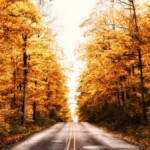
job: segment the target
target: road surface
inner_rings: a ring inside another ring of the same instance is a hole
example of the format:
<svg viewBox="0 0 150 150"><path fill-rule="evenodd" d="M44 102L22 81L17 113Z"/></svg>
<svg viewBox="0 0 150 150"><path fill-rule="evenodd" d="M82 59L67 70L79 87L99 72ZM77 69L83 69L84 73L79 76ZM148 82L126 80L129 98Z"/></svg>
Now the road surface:
<svg viewBox="0 0 150 150"><path fill-rule="evenodd" d="M25 140L16 144L12 147L7 149L8 150L143 150L141 147L115 137L113 135L109 134L102 130L93 126L88 123L84 122L78 123L69 122L71 123L59 123L41 132L35 134L31 136Z"/></svg>

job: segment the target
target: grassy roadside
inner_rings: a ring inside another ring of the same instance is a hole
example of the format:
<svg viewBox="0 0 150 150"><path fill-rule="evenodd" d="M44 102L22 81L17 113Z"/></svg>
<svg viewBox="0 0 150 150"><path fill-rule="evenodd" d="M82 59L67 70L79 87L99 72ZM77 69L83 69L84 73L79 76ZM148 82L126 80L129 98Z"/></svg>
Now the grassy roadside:
<svg viewBox="0 0 150 150"><path fill-rule="evenodd" d="M117 137L124 139L133 143L141 146L149 150L150 150L150 125L130 126L122 128L118 129L120 128L114 128L111 124L101 123L100 124L96 124L97 127L101 128L110 133L116 136Z"/></svg>
<svg viewBox="0 0 150 150"><path fill-rule="evenodd" d="M43 130L53 125L53 124L49 125L40 127L42 126L31 126L21 127L18 129L15 130L17 131L9 134L10 135L2 136L0 138L0 150L2 150L8 147L9 145L14 143L27 137L30 135L34 134L35 133Z"/></svg>

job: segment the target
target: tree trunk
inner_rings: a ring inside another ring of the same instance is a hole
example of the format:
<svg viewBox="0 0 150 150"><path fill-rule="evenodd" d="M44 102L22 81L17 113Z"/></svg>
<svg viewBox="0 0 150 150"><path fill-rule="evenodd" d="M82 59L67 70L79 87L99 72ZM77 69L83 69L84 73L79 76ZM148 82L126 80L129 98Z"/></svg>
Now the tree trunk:
<svg viewBox="0 0 150 150"><path fill-rule="evenodd" d="M125 76L120 76L120 81L121 91L120 91L122 103L123 103L123 108L125 112L126 106L126 94L125 96L126 92L125 94L124 80L125 80L124 77Z"/></svg>
<svg viewBox="0 0 150 150"><path fill-rule="evenodd" d="M121 107L120 95L119 86L117 82L117 94L118 102L118 106Z"/></svg>
<svg viewBox="0 0 150 150"><path fill-rule="evenodd" d="M45 106L48 110L49 108L48 102L49 100L51 95L50 92L50 82L48 81L48 77L47 79L47 102Z"/></svg>
<svg viewBox="0 0 150 150"><path fill-rule="evenodd" d="M138 49L138 55L139 63L140 77L140 83L141 97L141 101L142 105L143 117L146 124L148 122L147 113L145 101L144 96L144 82L143 73L143 69L142 58L141 51L142 50Z"/></svg>
<svg viewBox="0 0 150 150"><path fill-rule="evenodd" d="M35 101L33 103L33 118L35 124L36 122L36 95L35 97ZM34 82L35 86L35 93L37 89L37 81ZM36 79L36 75L35 73L35 77Z"/></svg>
<svg viewBox="0 0 150 150"><path fill-rule="evenodd" d="M123 91L124 95L125 105L127 105L127 91L125 85L124 84L126 83L123 83Z"/></svg>
<svg viewBox="0 0 150 150"><path fill-rule="evenodd" d="M16 107L16 80L17 72L15 67L14 69L13 76L14 80L13 78L14 82L14 86L13 93L13 97L11 105L11 109L15 109Z"/></svg>
<svg viewBox="0 0 150 150"><path fill-rule="evenodd" d="M33 104L33 118L35 124L36 121L36 101L34 101Z"/></svg>
<svg viewBox="0 0 150 150"><path fill-rule="evenodd" d="M143 70L143 66L142 57L141 50L139 44L140 44L139 31L137 20L136 10L135 7L134 0L130 0L130 1L132 5L133 12L133 16L135 27L135 33L133 34L133 38L137 41L138 45L135 47L137 51L138 55L139 67L139 71L140 77L139 75L140 79L140 84L141 100L142 104L143 118L145 123L149 122L148 121L147 115L146 112L147 112L146 110L146 106L144 96L144 83Z"/></svg>
<svg viewBox="0 0 150 150"><path fill-rule="evenodd" d="M27 36L23 36L24 43L23 46L23 98L22 111L23 115L22 113L21 124L21 125L25 126L26 120L26 104L27 90L27 55L26 51L27 41Z"/></svg>

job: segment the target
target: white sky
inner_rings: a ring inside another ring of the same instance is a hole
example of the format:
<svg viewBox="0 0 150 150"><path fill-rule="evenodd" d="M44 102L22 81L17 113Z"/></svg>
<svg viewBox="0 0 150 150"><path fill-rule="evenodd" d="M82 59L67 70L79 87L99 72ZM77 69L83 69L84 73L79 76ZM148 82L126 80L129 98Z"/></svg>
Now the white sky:
<svg viewBox="0 0 150 150"><path fill-rule="evenodd" d="M58 35L58 39L60 42L60 44L63 48L64 52L68 58L68 59L72 60L73 56L73 51L75 47L76 42L81 40L81 31L79 27L82 22L85 18L89 16L89 14L92 10L92 9L95 5L95 1L97 0L55 0L53 1L52 10L53 10L52 12L55 17L56 17L55 24L57 25Z"/></svg>
<svg viewBox="0 0 150 150"><path fill-rule="evenodd" d="M69 76L68 85L70 89L69 97L69 101L72 112L74 112L75 108L75 93L77 85L77 78L79 74L80 70L80 66L83 65L77 61L75 57L74 52L78 42L80 42L83 40L82 35L82 33L80 27L79 27L82 22L89 16L93 9L95 5L97 0L54 0L52 6L52 16L57 19L55 19L55 30L56 28L58 34L57 36L57 40L60 46L61 46L66 57L65 63L66 61L70 67L70 63L72 63L73 68L73 72L70 72L68 76Z"/></svg>

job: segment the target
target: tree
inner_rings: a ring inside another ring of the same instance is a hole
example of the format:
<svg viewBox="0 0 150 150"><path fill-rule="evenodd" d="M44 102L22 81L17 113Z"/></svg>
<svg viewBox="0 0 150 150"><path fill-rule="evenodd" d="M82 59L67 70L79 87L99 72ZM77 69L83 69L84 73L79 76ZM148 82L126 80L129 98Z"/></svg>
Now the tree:
<svg viewBox="0 0 150 150"><path fill-rule="evenodd" d="M62 116L65 107L65 112L69 112L67 101L67 88L65 84L66 80L63 70L58 62L57 56L54 52L54 36L51 29L46 28L36 7L28 0L23 1L19 0L9 1L2 1L0 8L0 68L1 66L0 73L1 73L0 80L0 114L1 118L0 133L4 134L16 129L16 125L20 123L24 126L28 123L33 123L33 121L35 125L43 125L50 124L58 121L67 119L68 113L66 113L66 116ZM55 117L50 115L52 112L55 113ZM42 120L45 119L45 124L42 124Z"/></svg>
<svg viewBox="0 0 150 150"><path fill-rule="evenodd" d="M140 33L145 33L141 30L139 30L142 26L137 24L137 17L142 20L145 21L144 17L135 16L135 6L133 2L131 3L124 1L106 1L100 4L105 3L106 11L97 11L93 13L89 20L86 20L81 26L86 28L86 32L87 42L84 48L86 60L86 67L85 71L81 77L80 81L80 85L78 91L81 94L78 96L79 114L81 114L81 118L88 118L89 121L100 121L102 117L104 120L111 121L107 119L110 114L117 112L124 114L124 119L127 118L132 121L138 122L142 121L147 122L146 108L146 104L144 99L139 96L145 93L145 97L148 96L148 92L145 91L144 82L143 83L144 78L143 72L147 67L143 63L146 60L143 54L143 61L141 58L142 54L139 53L143 52L141 48L145 47L146 49L147 42L142 44L142 37ZM105 111L106 109L111 110L106 112ZM145 50L146 55L149 54ZM138 76L140 75L140 81ZM82 111L85 110L85 113ZM138 34L138 38L136 37ZM105 116L104 118L101 116Z"/></svg>

